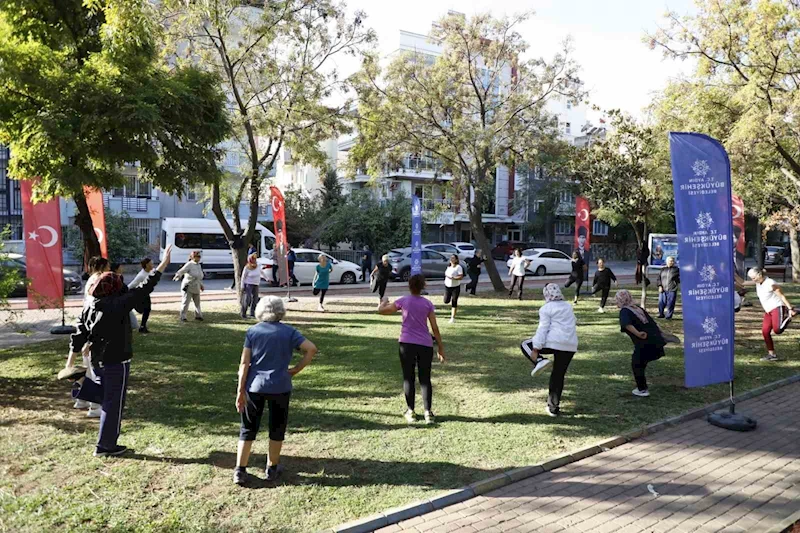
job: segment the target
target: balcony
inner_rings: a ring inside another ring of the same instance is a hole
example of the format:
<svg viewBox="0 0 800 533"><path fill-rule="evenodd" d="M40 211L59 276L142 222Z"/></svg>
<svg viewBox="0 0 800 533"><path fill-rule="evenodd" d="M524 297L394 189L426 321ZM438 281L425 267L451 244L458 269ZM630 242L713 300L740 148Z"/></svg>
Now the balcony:
<svg viewBox="0 0 800 533"><path fill-rule="evenodd" d="M118 213L125 212L133 218L161 219L160 203L158 199L147 197L122 196L122 197L104 194L104 203L106 208L113 212Z"/></svg>

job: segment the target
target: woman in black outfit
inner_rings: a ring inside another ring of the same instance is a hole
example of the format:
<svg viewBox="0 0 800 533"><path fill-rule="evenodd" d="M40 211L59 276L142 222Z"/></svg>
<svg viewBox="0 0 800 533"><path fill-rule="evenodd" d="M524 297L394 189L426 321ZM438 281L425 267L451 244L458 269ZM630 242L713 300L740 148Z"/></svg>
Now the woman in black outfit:
<svg viewBox="0 0 800 533"><path fill-rule="evenodd" d="M640 307L634 304L630 291L622 290L615 295L615 301L620 310L619 318L621 331L627 334L633 342L634 346L632 357L632 369L637 387L632 391L633 395L641 397L648 397L649 393L645 374L645 370L648 363L661 358L664 354L664 347L666 342L660 329L654 320Z"/></svg>
<svg viewBox="0 0 800 533"><path fill-rule="evenodd" d="M584 280L585 262L578 251L574 251L572 255L572 271L567 282L566 281L565 288L569 287L574 283L576 287L574 303L577 303L579 298L581 288Z"/></svg>
<svg viewBox="0 0 800 533"><path fill-rule="evenodd" d="M373 292L378 292L379 296L379 300L383 300L387 284L392 276L392 268L390 264L390 259L388 255L383 255L381 261L373 268L372 275L376 275L376 284Z"/></svg>
<svg viewBox="0 0 800 533"><path fill-rule="evenodd" d="M482 252L477 249L473 257L469 258L465 261L467 265L467 273L470 277L470 281L466 286L466 291L468 294L475 295L478 282L481 272L481 264L487 260L482 257Z"/></svg>
<svg viewBox="0 0 800 533"><path fill-rule="evenodd" d="M605 307L611 287L612 280L616 286L617 282L617 278L610 268L606 268L602 258L597 261L598 269L594 275L592 295L601 292L601 300L598 312L605 313Z"/></svg>

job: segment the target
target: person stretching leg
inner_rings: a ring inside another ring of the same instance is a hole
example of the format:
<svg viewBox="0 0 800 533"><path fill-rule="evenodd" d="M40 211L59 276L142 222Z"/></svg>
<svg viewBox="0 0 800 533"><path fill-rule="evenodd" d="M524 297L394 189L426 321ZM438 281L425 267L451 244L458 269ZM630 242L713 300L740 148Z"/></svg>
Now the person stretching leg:
<svg viewBox="0 0 800 533"><path fill-rule="evenodd" d="M772 334L779 335L785 330L792 318L796 313L779 286L770 278L766 276L764 270L753 268L748 271L748 277L756 283L756 291L764 311L762 322L762 333L768 352L761 360L768 361L774 361L778 359L775 350Z"/></svg>
<svg viewBox="0 0 800 533"><path fill-rule="evenodd" d="M461 286L461 281L464 276L464 272L457 255L451 255L449 264L445 274L445 287L444 304L452 302L450 323L454 323L457 310Z"/></svg>

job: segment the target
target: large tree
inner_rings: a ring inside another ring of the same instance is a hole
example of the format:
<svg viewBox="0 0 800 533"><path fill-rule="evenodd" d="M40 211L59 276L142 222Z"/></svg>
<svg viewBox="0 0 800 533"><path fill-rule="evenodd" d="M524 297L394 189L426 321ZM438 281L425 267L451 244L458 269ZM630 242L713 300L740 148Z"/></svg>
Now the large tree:
<svg viewBox="0 0 800 533"><path fill-rule="evenodd" d="M401 51L382 71L375 56L367 60L358 79L359 108L358 117L359 142L351 151L348 164L352 171L361 166L377 177L387 168L397 168L405 155L411 153L429 154L441 162L441 171L453 177L455 194L469 197L469 221L480 249L491 249L484 232L482 216L499 167L532 157L544 137L549 138L556 125L555 119L544 110L550 98L576 98L580 96L580 82L577 77L577 66L570 56L569 43L549 61L539 58L526 58L527 45L515 28L526 16L497 19L487 14L468 18L452 13L436 23L429 39L441 47L441 53L434 57L421 51ZM489 261L486 268L496 291L504 288L494 263Z"/></svg>
<svg viewBox="0 0 800 533"><path fill-rule="evenodd" d="M360 13L348 16L343 2L336 0L285 0L273 2L253 2L238 0L167 0L162 3L162 20L171 38L167 50L181 60L219 75L229 100L228 113L233 126L233 138L245 161L234 181L233 194L224 196L216 183L211 186L211 208L230 243L235 271L240 271L246 259L247 243L251 241L259 214L259 205L266 200L269 178L280 156L320 167L325 165L325 154L319 147L320 142L347 130L346 112L351 103L346 99L334 106L329 101L346 93L346 81L339 78L334 62L340 55L357 53L374 40L374 33L363 26L364 15ZM248 202L247 219L242 222L239 209L243 201ZM226 210L231 211L232 223L228 221Z"/></svg>
<svg viewBox="0 0 800 533"><path fill-rule="evenodd" d="M600 219L614 226L624 223L630 224L636 236L637 244L640 248L646 241L648 228L663 221L672 211L669 207L673 192L669 166L664 154L664 144L657 130L618 111L609 112L611 120L611 132L604 140L597 142L582 150L575 159L575 175L579 178L581 193L593 204L593 213ZM646 296L646 285L642 287L642 305L644 308Z"/></svg>
<svg viewBox="0 0 800 533"><path fill-rule="evenodd" d="M721 140L731 157L734 191L743 198L747 210L766 222L775 211L780 211L782 220L795 221L800 217L800 100L797 96L800 85L800 57L796 48L800 25L800 3L795 0L698 0L696 15L683 17L669 12L664 28L645 38L653 48L661 49L667 57L696 60L696 67L690 78L673 82L655 105L659 119L670 128L693 130L709 134ZM797 243L797 225L792 222L788 224L792 237L792 254L800 259ZM800 281L800 265L795 265L794 277Z"/></svg>
<svg viewBox="0 0 800 533"><path fill-rule="evenodd" d="M227 135L228 125L224 112L224 100L216 77L190 67L167 66L158 61L157 30L149 21L150 3L145 0L6 0L0 4L0 142L11 147L10 175L17 179L38 178L35 190L38 200L58 195L74 199L77 209L75 224L80 228L87 256L101 254L84 195L84 186L107 189L127 182L121 170L126 162L139 162L142 176L166 191L182 190L185 183L215 179L218 154L214 147Z"/></svg>

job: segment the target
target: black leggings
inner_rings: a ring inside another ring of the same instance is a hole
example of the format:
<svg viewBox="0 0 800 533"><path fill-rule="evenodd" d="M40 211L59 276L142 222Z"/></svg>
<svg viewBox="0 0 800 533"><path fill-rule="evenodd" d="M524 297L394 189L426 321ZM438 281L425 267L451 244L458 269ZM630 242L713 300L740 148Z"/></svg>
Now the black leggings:
<svg viewBox="0 0 800 533"><path fill-rule="evenodd" d="M513 292L518 280L519 280L519 299L522 299L524 280L525 280L525 276L512 275L512 284L509 290L509 296L513 295Z"/></svg>
<svg viewBox="0 0 800 533"><path fill-rule="evenodd" d="M631 364L634 377L638 390L648 390L647 381L645 375L646 368L648 363L661 358L664 354L664 348L661 346L647 345L635 345Z"/></svg>
<svg viewBox="0 0 800 533"><path fill-rule="evenodd" d="M380 299L383 299L386 289L388 281L388 279L383 279L385 280L378 280L377 283L377 290Z"/></svg>
<svg viewBox="0 0 800 533"><path fill-rule="evenodd" d="M269 439L275 441L283 441L287 425L289 404L291 392L276 394L265 394L246 392L247 403L241 417L240 441L254 441L259 430L264 409L266 403L269 411L268 417Z"/></svg>
<svg viewBox="0 0 800 533"><path fill-rule="evenodd" d="M564 386L564 381L567 370L575 353L544 348L539 351L540 356L543 354L553 354L553 363L549 384L548 402L551 412L558 413L562 394ZM536 365L536 360L531 357L533 348L532 339L523 342L520 347L524 356L533 364Z"/></svg>
<svg viewBox="0 0 800 533"><path fill-rule="evenodd" d="M573 273L569 278L565 285L565 289L569 287L574 283L576 287L575 298L577 298L580 294L581 287L584 281L582 276L576 277Z"/></svg>
<svg viewBox="0 0 800 533"><path fill-rule="evenodd" d="M142 308L142 318L140 326L141 328L145 328L151 312L152 306L150 297L148 296L145 301Z"/></svg>
<svg viewBox="0 0 800 533"><path fill-rule="evenodd" d="M401 342L399 345L399 354L403 375L403 386L406 402L409 409L414 410L415 404L415 366L418 366L418 375L423 401L425 411L430 411L432 406L432 397L431 368L433 356L433 347L425 346L414 344Z"/></svg>
<svg viewBox="0 0 800 533"><path fill-rule="evenodd" d="M468 274L470 278L470 282L466 285L466 292L474 295L476 294L476 290L478 283L480 272L469 272Z"/></svg>
<svg viewBox="0 0 800 533"><path fill-rule="evenodd" d="M313 295L321 294L320 295L319 301L320 305L323 304L326 293L328 289L322 289L314 288L312 291Z"/></svg>
<svg viewBox="0 0 800 533"><path fill-rule="evenodd" d="M600 307L603 308L607 305L606 304L610 291L610 287L605 287L595 286L593 292L592 290L592 295L596 294L597 292L601 292L601 298Z"/></svg>
<svg viewBox="0 0 800 533"><path fill-rule="evenodd" d="M445 287L445 293L443 303L446 304L451 303L452 299L452 308L458 308L458 301L461 287L459 286L452 287Z"/></svg>

